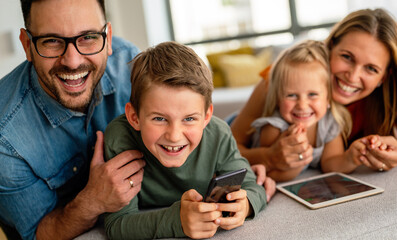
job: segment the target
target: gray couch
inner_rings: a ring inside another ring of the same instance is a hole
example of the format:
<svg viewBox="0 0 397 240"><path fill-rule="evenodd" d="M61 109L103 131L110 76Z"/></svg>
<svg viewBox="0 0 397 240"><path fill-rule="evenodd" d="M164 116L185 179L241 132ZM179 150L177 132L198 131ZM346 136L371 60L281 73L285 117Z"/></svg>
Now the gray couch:
<svg viewBox="0 0 397 240"><path fill-rule="evenodd" d="M219 230L213 239L241 240L246 239L280 239L284 240L293 239L382 239L397 239L397 168L387 172L375 172L366 168L360 168L353 173L352 176L385 189L385 191L381 194L347 202L315 210L311 210L281 193L277 192L266 209L259 214L255 219L246 221L244 225L231 231ZM103 228L97 228L77 238L78 240L97 239L105 239ZM297 178L297 179L316 175L321 173L315 170L307 170Z"/></svg>
<svg viewBox="0 0 397 240"><path fill-rule="evenodd" d="M222 119L228 116L237 111L241 110L247 101L251 94L254 89L255 85L250 86L234 88L215 88L212 95L212 99L214 107L214 115Z"/></svg>

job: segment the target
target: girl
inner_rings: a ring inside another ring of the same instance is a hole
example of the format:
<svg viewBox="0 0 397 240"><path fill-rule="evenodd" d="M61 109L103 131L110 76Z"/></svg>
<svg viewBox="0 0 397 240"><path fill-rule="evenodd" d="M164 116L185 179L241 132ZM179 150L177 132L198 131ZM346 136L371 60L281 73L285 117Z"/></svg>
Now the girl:
<svg viewBox="0 0 397 240"><path fill-rule="evenodd" d="M331 81L327 49L323 42L309 40L288 49L281 54L273 66L270 75L269 90L267 94L263 116L251 124L257 130L253 137L253 147L270 146L281 134L292 135L299 135L300 141L307 143L307 147L313 148L313 154L305 157L312 167L318 168L319 164L341 156L344 151L344 142L349 134L351 127L351 121L348 111L342 106L332 101ZM277 181L287 181L296 177L307 165L291 169L270 171L268 175ZM300 153L295 156L298 160L303 160L304 156Z"/></svg>

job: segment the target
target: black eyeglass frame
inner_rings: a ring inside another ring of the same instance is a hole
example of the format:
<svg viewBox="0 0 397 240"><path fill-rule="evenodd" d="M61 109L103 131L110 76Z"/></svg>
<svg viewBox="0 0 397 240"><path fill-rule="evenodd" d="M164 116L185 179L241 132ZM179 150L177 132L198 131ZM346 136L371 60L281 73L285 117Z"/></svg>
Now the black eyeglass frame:
<svg viewBox="0 0 397 240"><path fill-rule="evenodd" d="M29 38L33 43L35 47L36 51L41 57L48 58L57 58L64 55L67 50L69 43L72 43L77 51L82 55L94 55L100 52L104 49L105 44L107 35L107 22L102 29L105 29L101 32L90 32L84 33L80 35L72 37L49 36L32 36L31 32L27 29L26 30L27 34ZM61 39L65 41L65 48L62 54L55 56L50 57L42 55L39 51L37 47L37 41L42 38L49 38L47 37L52 37ZM103 43L101 49L93 53L84 53L80 52L80 51L76 44L77 39L81 37L90 34L100 34L103 38Z"/></svg>

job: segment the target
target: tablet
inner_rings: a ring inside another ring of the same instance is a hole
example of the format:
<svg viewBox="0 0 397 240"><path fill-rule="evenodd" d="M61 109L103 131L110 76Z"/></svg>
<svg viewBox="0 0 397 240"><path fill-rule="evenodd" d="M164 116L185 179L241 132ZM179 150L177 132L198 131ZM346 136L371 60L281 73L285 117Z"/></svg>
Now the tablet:
<svg viewBox="0 0 397 240"><path fill-rule="evenodd" d="M295 181L285 183L277 185L277 189L292 198L303 204L311 209L316 209L344 202L381 193L385 190L384 189L377 187L347 175L333 172Z"/></svg>

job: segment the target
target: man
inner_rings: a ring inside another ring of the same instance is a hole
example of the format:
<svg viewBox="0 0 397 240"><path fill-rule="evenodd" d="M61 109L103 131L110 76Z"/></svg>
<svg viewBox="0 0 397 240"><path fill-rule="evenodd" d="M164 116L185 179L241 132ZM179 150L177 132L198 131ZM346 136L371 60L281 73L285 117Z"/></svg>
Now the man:
<svg viewBox="0 0 397 240"><path fill-rule="evenodd" d="M125 151L104 164L103 157L103 136L102 132L111 120L124 112L124 104L128 102L130 87L130 67L128 63L139 52L136 47L118 38L112 38L112 25L106 22L104 0L44 0L36 1L21 0L26 29L20 30L20 40L25 51L27 60L0 81L0 184L0 223L6 234L15 229L23 239L69 239L77 236L94 226L101 213L119 211L139 192L143 174L144 160L136 160L142 158L142 154L136 151Z"/></svg>

